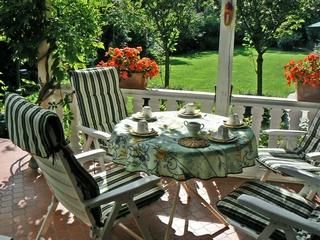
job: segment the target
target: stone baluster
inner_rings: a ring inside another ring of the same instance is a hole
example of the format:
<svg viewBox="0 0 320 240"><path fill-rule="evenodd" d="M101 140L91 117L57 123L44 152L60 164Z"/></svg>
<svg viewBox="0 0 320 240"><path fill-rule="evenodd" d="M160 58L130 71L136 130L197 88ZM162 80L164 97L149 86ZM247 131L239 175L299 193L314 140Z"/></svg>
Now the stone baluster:
<svg viewBox="0 0 320 240"><path fill-rule="evenodd" d="M279 108L272 108L270 111L270 129L280 129L281 119L283 114L283 110ZM278 143L277 145L278 140L278 136L270 135L268 141L268 147L277 147Z"/></svg>
<svg viewBox="0 0 320 240"><path fill-rule="evenodd" d="M259 146L259 139L261 127L261 122L262 124L264 110L263 107L257 106L253 106L251 111L252 115L252 129L256 137L257 143Z"/></svg>

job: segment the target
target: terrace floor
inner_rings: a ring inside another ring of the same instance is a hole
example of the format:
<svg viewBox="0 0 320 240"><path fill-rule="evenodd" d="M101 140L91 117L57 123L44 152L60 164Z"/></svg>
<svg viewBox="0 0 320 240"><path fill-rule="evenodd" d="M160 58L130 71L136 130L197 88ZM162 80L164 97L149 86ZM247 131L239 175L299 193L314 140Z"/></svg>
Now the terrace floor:
<svg viewBox="0 0 320 240"><path fill-rule="evenodd" d="M11 143L11 141L6 139L0 139L0 156L1 161L0 174L0 235L13 236L15 240L20 239L34 239L40 226L50 200L50 192L42 175L28 168L29 155ZM236 230L232 226L217 236L211 234L224 227L219 221L211 216L205 208L192 198L187 205L187 196L185 192L181 190L180 197L170 234L172 239L180 240L200 239L198 240L221 239L231 240L242 239L250 240L250 237ZM89 234L89 228L76 219L60 203L58 209L55 213L54 219L45 237L53 240L57 239L62 240L72 239L83 240L90 239ZM174 195L174 189L170 186L168 191L161 199L142 210L143 217L150 230L154 240L163 239L169 218L169 214ZM202 182L198 182L197 186L199 193L203 196L214 206L214 203L245 181L239 178L220 178ZM117 240L127 240L131 239L120 227L115 226L111 235L108 239ZM137 228L132 219L128 218L122 222L127 226L131 227L137 232ZM291 184L289 188L298 189L300 186Z"/></svg>

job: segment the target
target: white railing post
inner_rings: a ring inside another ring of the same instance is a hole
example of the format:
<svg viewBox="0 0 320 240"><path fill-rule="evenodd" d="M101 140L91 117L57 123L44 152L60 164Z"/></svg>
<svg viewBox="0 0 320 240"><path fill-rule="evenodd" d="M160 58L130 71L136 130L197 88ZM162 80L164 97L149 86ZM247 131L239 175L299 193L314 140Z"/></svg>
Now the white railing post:
<svg viewBox="0 0 320 240"><path fill-rule="evenodd" d="M70 132L71 130L70 137L70 144L73 151L77 153L81 152L82 147L80 143L80 137L78 127L80 123L80 119L79 110L76 97L75 94L72 94L72 100L70 108L73 118L70 124Z"/></svg>
<svg viewBox="0 0 320 240"><path fill-rule="evenodd" d="M270 110L270 129L280 129L280 126L283 113L283 110L275 107ZM278 138L277 136L269 136L268 143L268 147L275 147L277 146Z"/></svg>

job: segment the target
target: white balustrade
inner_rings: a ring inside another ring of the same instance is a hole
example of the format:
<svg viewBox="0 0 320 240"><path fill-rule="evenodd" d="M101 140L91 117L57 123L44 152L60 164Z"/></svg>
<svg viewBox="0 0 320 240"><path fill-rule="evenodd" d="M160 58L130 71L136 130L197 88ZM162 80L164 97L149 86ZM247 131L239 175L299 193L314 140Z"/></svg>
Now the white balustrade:
<svg viewBox="0 0 320 240"><path fill-rule="evenodd" d="M266 97L247 95L232 95L230 111L236 113L240 116L251 115L248 121L250 123L258 142L262 132L262 128L279 128L284 124L284 120L289 129L301 129L301 125L304 121L307 125L319 109L319 103L305 102L301 102L294 99L271 97ZM130 113L140 111L143 105L147 104L152 107L152 111L161 111L166 110L170 111L180 109L186 102L194 102L200 106L202 112L214 112L215 102L215 94L203 92L161 89L135 90L137 89L121 89ZM77 128L79 117L78 108L74 97L72 109L74 118L71 124L71 134L70 139L72 148L79 149L79 134ZM268 147L275 147L280 140L276 137L270 137L268 143ZM285 139L290 141L286 144L291 148L295 146L296 139ZM71 90L69 86L62 91L70 93ZM263 116L269 116L268 120ZM268 111L269 115L265 114Z"/></svg>

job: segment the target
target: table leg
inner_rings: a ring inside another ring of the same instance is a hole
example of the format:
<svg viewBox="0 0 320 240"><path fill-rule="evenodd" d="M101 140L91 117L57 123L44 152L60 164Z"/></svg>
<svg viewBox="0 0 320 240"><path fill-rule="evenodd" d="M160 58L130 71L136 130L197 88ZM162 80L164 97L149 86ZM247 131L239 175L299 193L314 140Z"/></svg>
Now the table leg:
<svg viewBox="0 0 320 240"><path fill-rule="evenodd" d="M177 203L179 196L180 189L181 185L180 182L175 181L176 187L176 192L174 198L173 205L171 209L169 220L164 240L168 240L169 238L170 233L169 232L171 228L173 222L173 218L176 208Z"/></svg>
<svg viewBox="0 0 320 240"><path fill-rule="evenodd" d="M181 183L185 189L187 193L192 195L198 199L196 200L198 200L203 203L208 210L217 218L218 218L221 223L223 223L227 228L229 224L228 223L222 215L214 208L208 203L207 203L205 199L204 199L195 191L187 186L186 182L182 182L184 183Z"/></svg>

